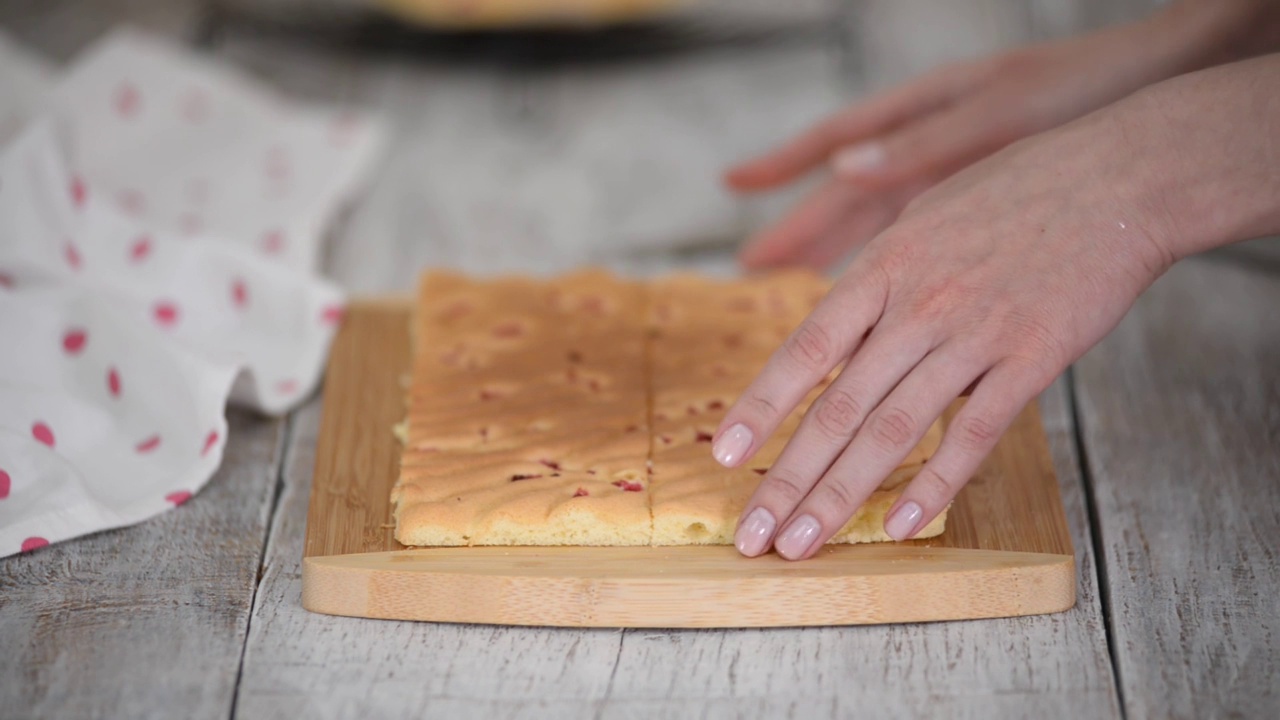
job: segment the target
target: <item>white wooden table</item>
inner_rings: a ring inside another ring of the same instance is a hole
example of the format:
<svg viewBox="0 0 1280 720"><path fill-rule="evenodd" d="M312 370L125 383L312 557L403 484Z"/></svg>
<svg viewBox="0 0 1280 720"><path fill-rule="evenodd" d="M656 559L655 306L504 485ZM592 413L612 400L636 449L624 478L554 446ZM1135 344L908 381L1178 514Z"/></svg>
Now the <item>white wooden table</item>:
<svg viewBox="0 0 1280 720"><path fill-rule="evenodd" d="M282 717L622 718L627 717L1272 717L1280 697L1280 260L1262 245L1186 261L1156 284L1118 328L1041 398L1078 557L1079 603L1066 614L1018 619L878 627L729 631L562 630L399 623L318 616L301 610L299 566L320 399L281 421L234 413L226 463L207 488L182 508L140 525L0 561L0 717ZM191 0L7 0L0 4L0 26L55 60L64 60L118 21L127 21L201 48L295 95L383 112L393 123L393 144L367 196L332 232L325 271L357 294L406 290L424 266L549 272L593 261L638 274L680 265L719 271L730 267L725 244L779 211L787 197L738 203L717 189L716 174L728 161L788 135L844 101L947 60L1135 16L1146 3L1099 0L884 0L787 6L785 31L742 30L714 47L670 48L671 33L642 37L630 57L610 59L580 41L556 46L495 41L480 49L312 19L304 31L246 17L239 6ZM690 34L696 46L719 35L704 27Z"/></svg>

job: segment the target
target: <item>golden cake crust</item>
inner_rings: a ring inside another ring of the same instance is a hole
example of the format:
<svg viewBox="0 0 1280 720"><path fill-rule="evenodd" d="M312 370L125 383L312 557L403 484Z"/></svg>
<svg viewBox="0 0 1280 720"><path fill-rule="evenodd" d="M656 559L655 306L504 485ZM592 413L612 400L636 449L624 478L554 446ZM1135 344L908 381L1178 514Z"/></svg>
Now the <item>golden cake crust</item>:
<svg viewBox="0 0 1280 720"><path fill-rule="evenodd" d="M729 544L742 509L827 381L815 388L744 468L725 469L711 458L709 441L725 412L781 343L828 290L827 280L806 271L788 271L733 281L717 281L685 273L641 284L591 269L544 282L523 276L481 279L440 271L423 276L415 310L413 376L408 389L401 476L393 492L398 540L405 545L640 545ZM835 537L832 542L888 541L882 530L884 513L940 443L941 425L937 424ZM918 536L941 533L945 520L941 515Z"/></svg>

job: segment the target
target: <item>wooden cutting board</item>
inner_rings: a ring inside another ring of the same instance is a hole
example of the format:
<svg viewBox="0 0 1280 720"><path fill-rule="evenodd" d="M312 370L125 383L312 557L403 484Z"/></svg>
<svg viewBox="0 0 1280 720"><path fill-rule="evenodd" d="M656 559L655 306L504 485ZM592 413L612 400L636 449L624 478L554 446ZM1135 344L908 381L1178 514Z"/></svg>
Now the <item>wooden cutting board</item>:
<svg viewBox="0 0 1280 720"><path fill-rule="evenodd" d="M408 300L362 301L350 307L333 345L325 382L324 403L305 539L302 604L314 612L374 618L521 625L600 627L749 627L863 624L1000 617L1064 611L1075 604L1074 552L1044 434L1035 404L1025 409L951 508L944 534L934 539L887 544L829 546L809 561L792 563L771 555L747 560L729 546L652 547L479 547L409 549L395 541L390 492L398 473L399 446L390 429L403 418L402 379L410 365Z"/></svg>

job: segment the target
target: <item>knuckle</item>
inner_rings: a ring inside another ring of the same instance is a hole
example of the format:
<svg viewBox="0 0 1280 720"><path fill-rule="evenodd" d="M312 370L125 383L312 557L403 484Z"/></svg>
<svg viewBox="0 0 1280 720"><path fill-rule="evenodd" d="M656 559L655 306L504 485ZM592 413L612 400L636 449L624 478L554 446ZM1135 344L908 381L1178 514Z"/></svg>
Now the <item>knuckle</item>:
<svg viewBox="0 0 1280 720"><path fill-rule="evenodd" d="M956 440L962 449L968 451L985 451L995 444L999 436L999 431L996 425L986 418L977 416L969 416L959 420L955 426Z"/></svg>
<svg viewBox="0 0 1280 720"><path fill-rule="evenodd" d="M933 506L941 506L958 492L961 484L955 480L944 477L933 468L926 465L917 475L913 483L923 496L929 498Z"/></svg>
<svg viewBox="0 0 1280 720"><path fill-rule="evenodd" d="M818 485L814 490L815 500L819 506L826 508L834 508L840 512L855 510L858 503L852 491L841 482L829 480Z"/></svg>
<svg viewBox="0 0 1280 720"><path fill-rule="evenodd" d="M889 281L919 267L919 252L914 248L909 232L904 231L899 235L887 237L885 248L878 258L878 264L881 270Z"/></svg>
<svg viewBox="0 0 1280 720"><path fill-rule="evenodd" d="M814 425L831 440L848 440L862 421L863 414L860 403L847 391L831 388L818 400L814 413Z"/></svg>
<svg viewBox="0 0 1280 720"><path fill-rule="evenodd" d="M772 401L766 397L758 393L753 393L747 397L748 406L752 413L761 418L770 421L777 417L780 413L777 405Z"/></svg>
<svg viewBox="0 0 1280 720"><path fill-rule="evenodd" d="M907 305L909 312L915 318L927 321L938 321L962 308L971 308L977 304L980 294L975 288L957 280L951 279L915 293Z"/></svg>
<svg viewBox="0 0 1280 720"><path fill-rule="evenodd" d="M784 350L790 359L803 368L818 371L823 371L832 364L834 353L834 344L828 331L819 324L806 319L784 343Z"/></svg>
<svg viewBox="0 0 1280 720"><path fill-rule="evenodd" d="M789 469L775 467L769 471L766 481L767 492L790 507L798 505L808 492L808 487L800 481L799 476Z"/></svg>
<svg viewBox="0 0 1280 720"><path fill-rule="evenodd" d="M1019 349L1017 356L1038 373L1050 372L1050 367L1065 363L1068 359L1065 345L1061 339L1061 333L1036 315L1030 312L1016 311L1007 316L1005 326L1016 336Z"/></svg>
<svg viewBox="0 0 1280 720"><path fill-rule="evenodd" d="M883 411L872 421L870 432L872 441L883 450L887 452L894 452L902 450L914 439L917 424L911 414L900 408L888 408Z"/></svg>

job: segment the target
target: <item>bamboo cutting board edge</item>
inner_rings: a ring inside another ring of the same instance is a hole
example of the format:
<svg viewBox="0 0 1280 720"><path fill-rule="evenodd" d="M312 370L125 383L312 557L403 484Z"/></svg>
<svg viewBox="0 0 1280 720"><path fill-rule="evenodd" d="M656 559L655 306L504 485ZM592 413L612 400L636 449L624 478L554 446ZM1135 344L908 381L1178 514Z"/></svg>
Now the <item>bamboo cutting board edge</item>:
<svg viewBox="0 0 1280 720"><path fill-rule="evenodd" d="M836 546L803 563L789 563L773 555L749 561L727 546L663 548L582 548L588 552L557 553L561 548L455 548L421 549L305 559L303 606L315 612L358 617L462 623L495 623L530 626L693 628L822 626L973 619L1059 612L1074 605L1074 563L1071 557L1047 554L886 545L882 547ZM489 566L479 573L463 567L480 562ZM690 560L712 569L688 568Z"/></svg>
<svg viewBox="0 0 1280 720"><path fill-rule="evenodd" d="M394 540L389 493L398 472L399 448L390 428L404 416L401 377L409 369L408 299L396 297L353 302L331 350L304 548L302 606L316 612L374 618L522 625L601 627L762 627L927 621L1038 614L1066 610L1075 604L1074 556L1044 434L1034 403L1022 413L986 464L952 505L946 532L940 538L892 544L829 546L809 562L789 563L774 555L748 560L726 546L582 548L406 548Z"/></svg>

